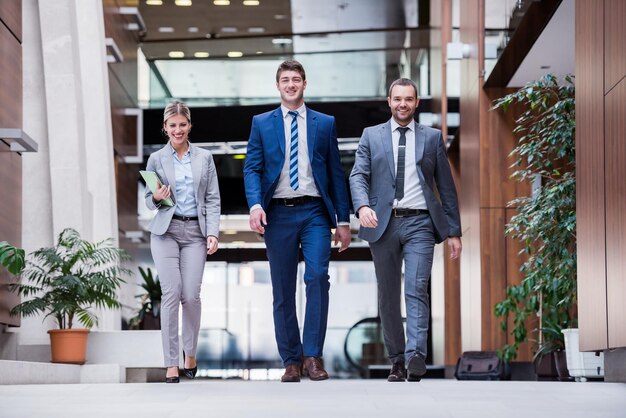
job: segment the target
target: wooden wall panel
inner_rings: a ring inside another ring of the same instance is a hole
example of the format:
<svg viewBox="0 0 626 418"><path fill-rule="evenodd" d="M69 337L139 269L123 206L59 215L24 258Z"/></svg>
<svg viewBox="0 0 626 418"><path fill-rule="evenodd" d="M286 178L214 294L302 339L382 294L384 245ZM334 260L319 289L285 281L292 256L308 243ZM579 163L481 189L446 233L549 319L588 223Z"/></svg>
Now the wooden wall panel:
<svg viewBox="0 0 626 418"><path fill-rule="evenodd" d="M496 350L502 348L506 341L506 335L500 328L500 318L496 318L494 314L494 305L505 298L506 274L506 245L504 232L505 218L505 210L501 208L481 208L480 212L481 216L481 255L482 277L481 287L482 303L482 350Z"/></svg>
<svg viewBox="0 0 626 418"><path fill-rule="evenodd" d="M626 25L623 23L626 18L626 1L622 0L604 0L604 37L605 41L604 50L605 82L604 89L605 93L612 89L618 82L626 76Z"/></svg>
<svg viewBox="0 0 626 418"><path fill-rule="evenodd" d="M0 128L22 128L22 123L22 46L5 25L0 24Z"/></svg>
<svg viewBox="0 0 626 418"><path fill-rule="evenodd" d="M9 145L0 141L0 197L0 215L0 241L7 241L15 246L21 247L22 203L22 162L20 154L9 152ZM7 312L13 307L21 300L16 294L8 291L4 284L8 283L13 279L5 269L0 267L0 323L15 326L20 326L20 317L11 317Z"/></svg>
<svg viewBox="0 0 626 418"><path fill-rule="evenodd" d="M598 2L593 0L576 0L576 7L576 154L577 202L578 305L581 350L600 350L608 347L606 308L606 290L605 204L604 169L605 165L604 152L604 97L603 40L604 32L597 29L603 27L604 13Z"/></svg>
<svg viewBox="0 0 626 418"><path fill-rule="evenodd" d="M515 89L497 88L486 88L481 99L481 112L484 116L485 123L481 130L480 155L481 155L480 166L481 179L480 188L480 204L482 208L506 208L509 202L519 196L530 194L530 185L522 184L511 178L514 169L510 168L514 161L509 155L517 143L517 138L513 131L515 127L515 120L521 113L522 108L518 105L513 105L505 113L501 110L491 110L494 101L516 90Z"/></svg>
<svg viewBox="0 0 626 418"><path fill-rule="evenodd" d="M13 34L19 41L21 44L22 34L22 0L1 0L0 3L0 24L4 24Z"/></svg>
<svg viewBox="0 0 626 418"><path fill-rule="evenodd" d="M608 332L608 344L609 348L626 347L626 284L626 164L626 142L625 138L626 126L626 79L622 79L608 94L605 101L605 149L606 169L605 173L606 195L606 258L607 262L606 271L607 279L606 283Z"/></svg>

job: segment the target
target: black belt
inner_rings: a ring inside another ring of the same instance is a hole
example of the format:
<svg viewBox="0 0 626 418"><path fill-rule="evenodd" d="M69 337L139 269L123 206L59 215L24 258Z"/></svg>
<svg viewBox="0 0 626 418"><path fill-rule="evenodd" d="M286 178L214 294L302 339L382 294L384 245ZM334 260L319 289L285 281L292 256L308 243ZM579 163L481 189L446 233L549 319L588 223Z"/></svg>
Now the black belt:
<svg viewBox="0 0 626 418"><path fill-rule="evenodd" d="M418 209L398 208L393 208L392 213L394 217L399 217L416 216L416 215L428 213L428 211L424 209Z"/></svg>
<svg viewBox="0 0 626 418"><path fill-rule="evenodd" d="M173 219L186 222L189 221L197 221L199 217L195 216L191 216L193 217L187 216L182 216L174 214L173 217Z"/></svg>
<svg viewBox="0 0 626 418"><path fill-rule="evenodd" d="M322 201L322 197L310 196L299 196L301 197L287 198L274 198L271 200L275 203L290 207L310 202Z"/></svg>

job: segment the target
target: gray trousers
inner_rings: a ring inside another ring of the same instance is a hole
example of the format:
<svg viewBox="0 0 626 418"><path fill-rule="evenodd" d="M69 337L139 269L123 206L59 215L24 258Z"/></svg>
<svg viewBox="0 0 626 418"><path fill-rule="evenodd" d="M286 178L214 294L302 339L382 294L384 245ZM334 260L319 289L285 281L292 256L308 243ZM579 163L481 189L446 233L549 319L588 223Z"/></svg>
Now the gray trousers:
<svg viewBox="0 0 626 418"><path fill-rule="evenodd" d="M397 218L392 217L382 237L374 243L369 243L374 262L378 288L379 308L386 348L392 363L408 361L417 354L426 358L429 316L428 282L431 274L435 241L434 229L430 216L426 213L413 216ZM405 339L401 313L401 270L403 257L405 264L405 278L406 330L407 338L405 344Z"/></svg>
<svg viewBox="0 0 626 418"><path fill-rule="evenodd" d="M181 221L173 219L167 231L162 235L151 234L151 250L158 274L162 291L161 316L161 326L164 361L165 367L179 366L179 340L178 335L179 307L182 303L182 333L183 349L186 355L195 356L197 346L201 315L201 307L200 292L207 251L207 242L200 229L198 221Z"/></svg>

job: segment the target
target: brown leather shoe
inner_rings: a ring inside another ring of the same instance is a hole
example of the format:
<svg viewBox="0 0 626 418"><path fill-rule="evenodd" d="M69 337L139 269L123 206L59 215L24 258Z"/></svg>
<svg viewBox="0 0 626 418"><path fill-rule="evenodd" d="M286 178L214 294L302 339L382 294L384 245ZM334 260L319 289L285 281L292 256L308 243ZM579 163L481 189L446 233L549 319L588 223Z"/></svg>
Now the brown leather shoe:
<svg viewBox="0 0 626 418"><path fill-rule="evenodd" d="M405 366L403 362L396 362L398 363L393 363L391 370L387 378L388 382L404 382L405 380Z"/></svg>
<svg viewBox="0 0 626 418"><path fill-rule="evenodd" d="M424 358L419 354L415 354L410 360L409 358L407 369L408 373L407 380L410 382L418 382L421 380L422 376L426 374L427 370Z"/></svg>
<svg viewBox="0 0 626 418"><path fill-rule="evenodd" d="M290 364L286 366L285 372L281 378L281 382L300 382L300 365L298 364Z"/></svg>
<svg viewBox="0 0 626 418"><path fill-rule="evenodd" d="M309 378L314 381L326 380L329 376L323 366L322 359L318 357L308 357L304 359L304 364L308 373Z"/></svg>

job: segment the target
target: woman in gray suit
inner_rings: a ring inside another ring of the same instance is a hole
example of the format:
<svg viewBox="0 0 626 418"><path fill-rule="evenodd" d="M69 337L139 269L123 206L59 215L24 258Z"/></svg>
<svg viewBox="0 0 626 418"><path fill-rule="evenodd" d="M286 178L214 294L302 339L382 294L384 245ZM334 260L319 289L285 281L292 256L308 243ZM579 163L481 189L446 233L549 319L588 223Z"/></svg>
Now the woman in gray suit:
<svg viewBox="0 0 626 418"><path fill-rule="evenodd" d="M151 232L151 251L159 275L162 291L161 322L164 363L167 368L166 383L179 383L179 350L178 327L179 307L182 303L182 333L184 364L184 374L192 380L198 372L195 359L201 316L200 288L207 254L211 255L217 251L220 214L220 198L215 165L210 151L191 145L188 138L192 126L189 108L183 102L173 101L165 108L163 130L169 140L163 148L149 156L147 170L156 172L162 182L153 194L147 187L145 198L147 208L158 211L148 227Z"/></svg>

